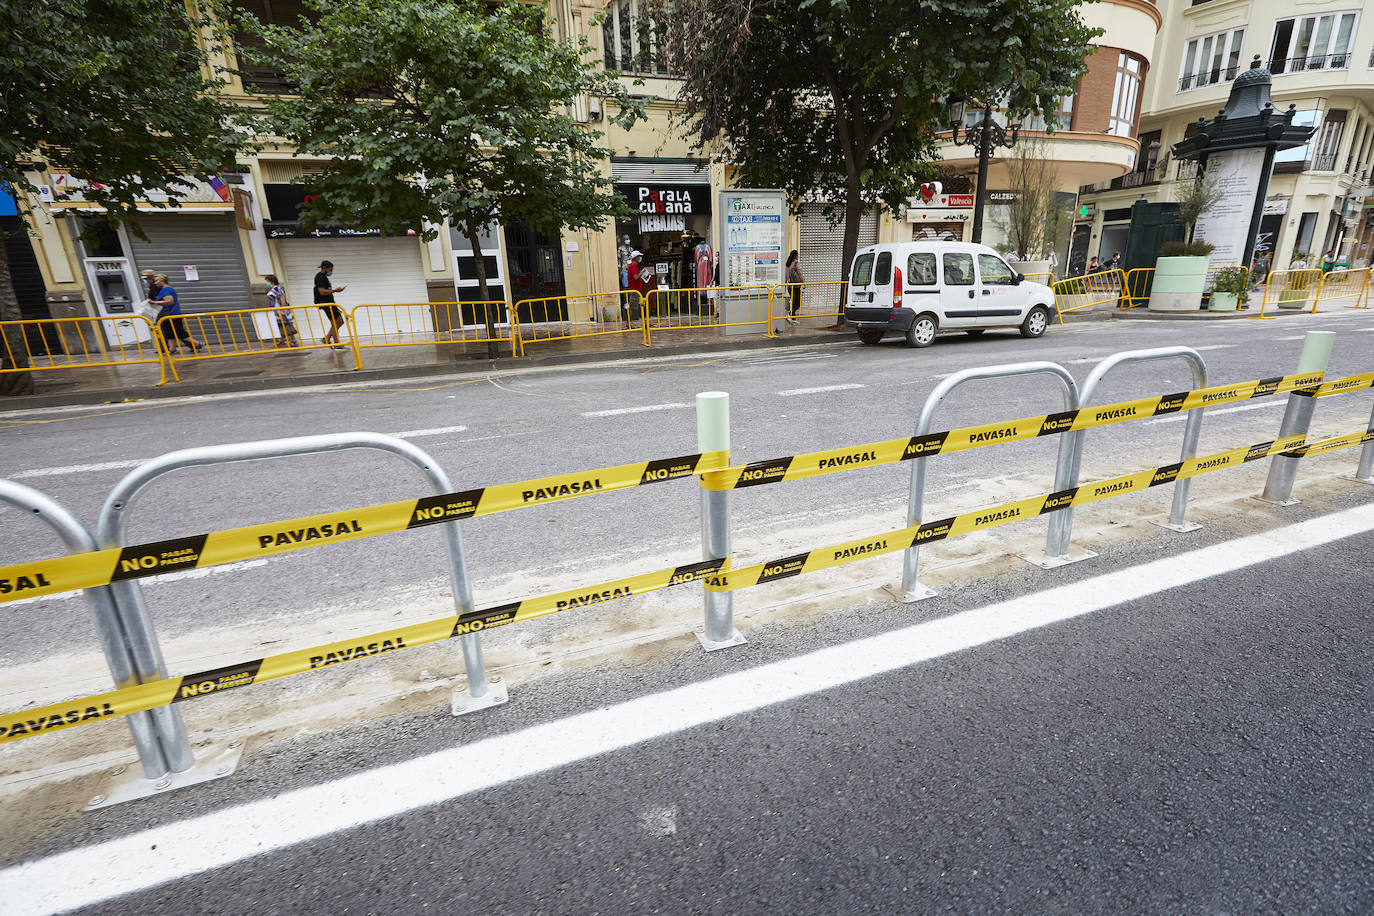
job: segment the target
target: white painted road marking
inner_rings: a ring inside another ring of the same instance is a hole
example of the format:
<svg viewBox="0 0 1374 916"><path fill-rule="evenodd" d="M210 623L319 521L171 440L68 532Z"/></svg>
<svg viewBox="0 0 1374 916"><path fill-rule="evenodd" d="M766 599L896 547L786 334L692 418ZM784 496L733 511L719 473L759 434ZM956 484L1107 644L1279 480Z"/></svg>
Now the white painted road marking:
<svg viewBox="0 0 1374 916"><path fill-rule="evenodd" d="M113 470L132 468L144 463L147 459L135 459L91 464L41 468L17 472L9 475L10 479L21 479Z"/></svg>
<svg viewBox="0 0 1374 916"><path fill-rule="evenodd" d="M1192 347L1192 349L1199 351L1206 351L1223 349L1236 347L1236 344L1222 344L1220 345L1209 345Z"/></svg>
<svg viewBox="0 0 1374 916"><path fill-rule="evenodd" d="M50 914L88 906L433 805L698 726L736 716L989 643L1374 530L1374 505L1366 505L1258 535L1253 535L1010 600L640 698L211 813L84 846L0 871L7 915Z"/></svg>
<svg viewBox="0 0 1374 916"><path fill-rule="evenodd" d="M685 403L665 403L667 404L648 405L637 407L623 408L586 412L579 415L584 418L595 418L665 410L686 408L691 406Z"/></svg>
<svg viewBox="0 0 1374 916"><path fill-rule="evenodd" d="M1287 402L1283 399L1275 400L1270 399L1260 403L1247 404L1231 407L1208 410L1206 416L1214 416L1258 409L1285 406ZM1187 419L1187 414L1177 414L1148 420L1146 425L1162 423L1179 422Z"/></svg>
<svg viewBox="0 0 1374 916"><path fill-rule="evenodd" d="M101 463L40 468L21 471L8 475L10 479L21 479L106 471L133 468L153 459L150 458L113 461ZM443 427L405 431L389 434L398 438L409 439L436 436L467 431L468 427L464 426Z"/></svg>
<svg viewBox="0 0 1374 916"><path fill-rule="evenodd" d="M468 427L464 426L452 426L435 428L414 430L399 432L391 434L398 438L408 439L437 436L455 433L459 433L467 431Z"/></svg>
<svg viewBox="0 0 1374 916"><path fill-rule="evenodd" d="M834 391L861 389L867 386L857 383L850 383L836 385L806 388L777 391L777 395L784 397L820 393Z"/></svg>

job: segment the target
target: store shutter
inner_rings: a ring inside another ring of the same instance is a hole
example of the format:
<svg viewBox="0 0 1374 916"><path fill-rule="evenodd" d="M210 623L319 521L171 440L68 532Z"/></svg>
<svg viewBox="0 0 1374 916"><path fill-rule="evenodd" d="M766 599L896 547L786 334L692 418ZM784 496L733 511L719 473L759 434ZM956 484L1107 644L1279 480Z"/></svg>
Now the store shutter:
<svg viewBox="0 0 1374 916"><path fill-rule="evenodd" d="M359 304L419 303L428 302L428 291L425 283L418 238L412 237L324 240L277 240L277 246L286 275L283 279L292 304L310 304L313 300L312 283L321 261L327 259L334 263L333 281L348 288L335 296L337 303L346 311Z"/></svg>
<svg viewBox="0 0 1374 916"><path fill-rule="evenodd" d="M809 282L839 281L844 277L842 253L844 228L843 223L831 228L823 212L824 204L807 203L802 205L800 216L800 255L803 272ZM860 248L877 243L878 222L876 209L865 210L861 219L858 242Z"/></svg>
<svg viewBox="0 0 1374 916"><path fill-rule="evenodd" d="M173 214L140 216L139 223L148 240L140 239L131 231L129 237L136 270L151 269L168 275L170 283L177 291L181 308L187 313L250 308L254 306L242 250L232 214ZM198 280L186 280L185 266L194 266L198 274Z"/></svg>

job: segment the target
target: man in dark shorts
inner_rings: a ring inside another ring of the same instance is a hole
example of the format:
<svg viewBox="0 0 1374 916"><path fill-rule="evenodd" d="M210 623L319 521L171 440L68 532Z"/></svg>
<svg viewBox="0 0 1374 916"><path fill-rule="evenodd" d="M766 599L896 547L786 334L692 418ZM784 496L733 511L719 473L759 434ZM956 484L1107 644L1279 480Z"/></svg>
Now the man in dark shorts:
<svg viewBox="0 0 1374 916"><path fill-rule="evenodd" d="M345 320L343 311L335 302L333 293L344 291L344 286L333 287L329 278L334 266L330 260L323 260L320 266L320 270L315 276L313 285L314 289L314 302L327 317L331 325L329 332L320 341L341 349L342 345L339 339L339 331Z"/></svg>

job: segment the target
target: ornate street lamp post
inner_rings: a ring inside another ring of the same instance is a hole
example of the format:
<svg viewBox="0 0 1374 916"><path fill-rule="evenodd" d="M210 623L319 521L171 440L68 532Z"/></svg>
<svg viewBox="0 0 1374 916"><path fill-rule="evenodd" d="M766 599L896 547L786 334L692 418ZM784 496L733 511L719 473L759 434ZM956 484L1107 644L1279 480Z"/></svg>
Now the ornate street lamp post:
<svg viewBox="0 0 1374 916"><path fill-rule="evenodd" d="M987 182L988 166L993 150L999 147L1010 148L1016 144L1020 127L1018 122L1009 123L1009 132L992 119L992 107L990 103L983 104L981 122L975 127L964 126L962 139L960 135L960 127L963 121L967 102L962 96L951 95L946 98L947 114L951 124L952 142L957 146L972 146L978 158L978 172L972 236L972 241L978 243L982 240L983 213L987 198Z"/></svg>

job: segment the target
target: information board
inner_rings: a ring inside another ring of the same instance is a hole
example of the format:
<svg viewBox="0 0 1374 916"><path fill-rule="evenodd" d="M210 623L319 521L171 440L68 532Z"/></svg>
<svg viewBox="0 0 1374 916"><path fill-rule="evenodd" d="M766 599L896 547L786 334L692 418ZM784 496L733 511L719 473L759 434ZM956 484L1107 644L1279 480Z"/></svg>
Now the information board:
<svg viewBox="0 0 1374 916"><path fill-rule="evenodd" d="M1194 241L1206 241L1215 247L1210 257L1210 264L1219 266L1240 265L1246 246L1251 219L1262 177L1264 158L1264 149L1240 149L1210 155L1207 166L1207 174L1216 176L1217 186L1221 193L1221 199L1198 218L1194 231Z"/></svg>
<svg viewBox="0 0 1374 916"><path fill-rule="evenodd" d="M725 287L773 285L783 282L784 230L786 199L784 192L777 190L731 190L719 192L720 233L720 285Z"/></svg>

